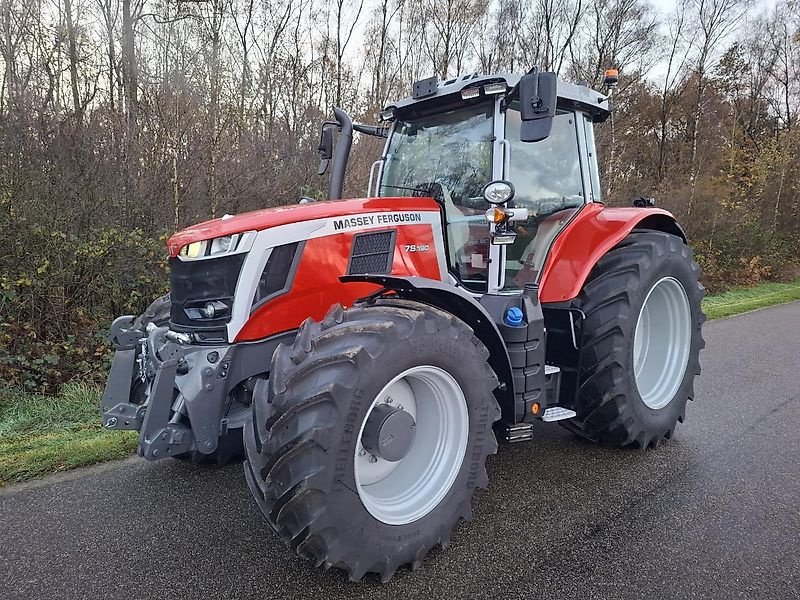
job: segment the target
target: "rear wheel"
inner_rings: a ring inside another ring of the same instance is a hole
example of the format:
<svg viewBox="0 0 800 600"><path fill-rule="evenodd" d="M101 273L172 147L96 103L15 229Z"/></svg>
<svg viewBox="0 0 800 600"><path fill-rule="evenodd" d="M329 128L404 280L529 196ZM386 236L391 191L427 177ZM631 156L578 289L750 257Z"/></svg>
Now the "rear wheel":
<svg viewBox="0 0 800 600"><path fill-rule="evenodd" d="M436 544L446 545L458 520L471 518L471 498L476 487L488 485L484 460L498 448L491 426L501 413L492 393L498 382L487 362L488 352L466 324L450 314L422 304L389 300L345 310L336 305L321 323L305 321L292 346L279 346L273 357L268 394L254 396L254 421L245 428L246 476L253 495L271 527L296 552L320 565L342 567L354 581L373 571L386 581L404 564L418 565Z"/></svg>
<svg viewBox="0 0 800 600"><path fill-rule="evenodd" d="M675 236L659 232L635 232L604 256L593 270L581 294L582 307L585 314L576 418L561 424L582 436L595 441L617 446L655 447L663 440L671 437L678 421L683 423L687 401L694 397L693 380L700 373L699 352L704 346L701 330L705 317L700 307L704 291L698 280L699 268L693 260L690 248Z"/></svg>

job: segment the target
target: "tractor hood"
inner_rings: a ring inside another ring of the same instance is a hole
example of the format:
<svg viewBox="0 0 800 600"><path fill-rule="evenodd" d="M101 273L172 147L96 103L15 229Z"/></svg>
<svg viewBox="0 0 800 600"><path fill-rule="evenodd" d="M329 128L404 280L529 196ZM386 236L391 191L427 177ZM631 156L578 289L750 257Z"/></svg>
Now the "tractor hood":
<svg viewBox="0 0 800 600"><path fill-rule="evenodd" d="M176 256L182 247L193 242L207 240L248 231L258 231L304 221L347 216L356 216L362 213L409 211L439 211L439 205L431 198L395 197L384 198L355 199L307 203L264 209L233 216L227 216L197 224L174 234L167 242L170 257Z"/></svg>

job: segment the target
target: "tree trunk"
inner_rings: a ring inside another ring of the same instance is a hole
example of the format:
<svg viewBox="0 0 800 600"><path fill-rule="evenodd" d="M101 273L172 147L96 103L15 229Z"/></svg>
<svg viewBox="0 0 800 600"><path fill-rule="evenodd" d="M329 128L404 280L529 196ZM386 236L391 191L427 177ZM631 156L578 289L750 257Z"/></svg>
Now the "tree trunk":
<svg viewBox="0 0 800 600"><path fill-rule="evenodd" d="M138 69L135 45L134 17L131 11L131 0L122 0L123 17L122 28L122 70L125 105L125 172L124 217L129 220L133 209L136 205L136 188L138 172Z"/></svg>
<svg viewBox="0 0 800 600"><path fill-rule="evenodd" d="M690 158L689 181L690 191L687 206L687 217L691 215L695 196L697 172L697 159L699 123L701 115L702 101L705 87L704 82L704 72L701 68L697 74L698 79L697 88L697 97L693 108L691 124L691 147Z"/></svg>
<svg viewBox="0 0 800 600"><path fill-rule="evenodd" d="M219 132L220 74L221 29L223 16L223 6L221 0L214 0L212 7L211 36L211 53L209 69L210 81L210 96L209 111L210 129L209 152L208 181L208 189L211 217L216 218L219 209L218 186Z"/></svg>
<svg viewBox="0 0 800 600"><path fill-rule="evenodd" d="M80 98L79 90L78 73L77 40L75 25L73 18L71 0L64 0L64 4L68 41L68 54L70 78L74 114L78 126L82 122L83 114L82 116L83 109Z"/></svg>
<svg viewBox="0 0 800 600"><path fill-rule="evenodd" d="M111 0L106 0L103 6L104 17L106 24L106 29L108 37L107 55L108 61L108 82L109 104L110 109L113 113L115 109L116 77L116 49L114 41L114 26L111 11Z"/></svg>
<svg viewBox="0 0 800 600"><path fill-rule="evenodd" d="M7 101L6 112L11 113L15 104L15 95L16 87L15 83L14 66L16 59L13 46L12 37L11 0L4 0L2 8L4 47L3 57L5 64L5 83Z"/></svg>

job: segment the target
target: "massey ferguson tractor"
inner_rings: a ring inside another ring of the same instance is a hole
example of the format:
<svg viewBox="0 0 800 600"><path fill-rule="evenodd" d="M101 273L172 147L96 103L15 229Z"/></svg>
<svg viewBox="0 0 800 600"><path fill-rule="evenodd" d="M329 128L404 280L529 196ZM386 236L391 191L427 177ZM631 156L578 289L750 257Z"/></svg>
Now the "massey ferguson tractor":
<svg viewBox="0 0 800 600"><path fill-rule="evenodd" d="M299 204L216 219L182 230L169 240L171 292L136 319L126 316L113 321L111 336L116 352L101 407L106 428L139 430L139 454L150 461L169 457L224 462L244 452L246 481L266 521L289 547L318 566L342 568L355 582L371 571L387 582L403 564L417 568L434 545L446 546L459 519L470 519L473 491L487 486L486 458L497 451L497 441L534 441L540 422L557 422L581 437L615 447L653 448L671 437L684 416L700 366L703 289L683 230L670 213L648 205L612 209L603 205L593 127L611 114L608 96L534 70L525 75L462 76L442 83L433 78L415 83L412 96L385 107L378 126L357 125L340 109L323 125L320 146L323 172L331 164L329 201L300 200ZM386 138L383 153L373 165L366 199L340 199L353 132Z"/></svg>

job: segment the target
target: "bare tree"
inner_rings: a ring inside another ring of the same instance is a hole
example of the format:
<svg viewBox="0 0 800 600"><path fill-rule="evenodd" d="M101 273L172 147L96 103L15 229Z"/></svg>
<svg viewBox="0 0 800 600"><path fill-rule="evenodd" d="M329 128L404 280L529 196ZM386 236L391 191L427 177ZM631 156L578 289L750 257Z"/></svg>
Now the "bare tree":
<svg viewBox="0 0 800 600"><path fill-rule="evenodd" d="M336 44L335 48L336 56L336 81L335 102L337 106L341 106L342 102L342 91L343 65L344 55L351 40L364 6L364 0L358 0L354 16L348 21L345 8L348 4L345 0L335 0L336 10L335 14L336 34Z"/></svg>
<svg viewBox="0 0 800 600"><path fill-rule="evenodd" d="M416 26L421 26L424 32L424 40L425 48L437 74L444 79L462 72L470 51L473 31L488 8L488 0L417 0L420 19Z"/></svg>
<svg viewBox="0 0 800 600"><path fill-rule="evenodd" d="M687 7L689 0L679 0L673 12L668 16L668 34L666 40L666 47L668 52L663 80L660 90L659 125L657 179L660 184L666 176L667 158L667 151L669 144L669 126L673 108L679 99L686 80L686 66L690 44L685 35L687 14Z"/></svg>
<svg viewBox="0 0 800 600"><path fill-rule="evenodd" d="M692 34L697 40L697 48L692 64L693 75L695 83L695 95L690 122L691 150L689 166L689 183L690 189L686 215L691 215L694 201L697 175L697 156L699 133L699 125L702 112L703 100L707 85L707 72L719 46L740 22L747 8L752 4L752 0L692 0L692 10L691 17L696 26Z"/></svg>

